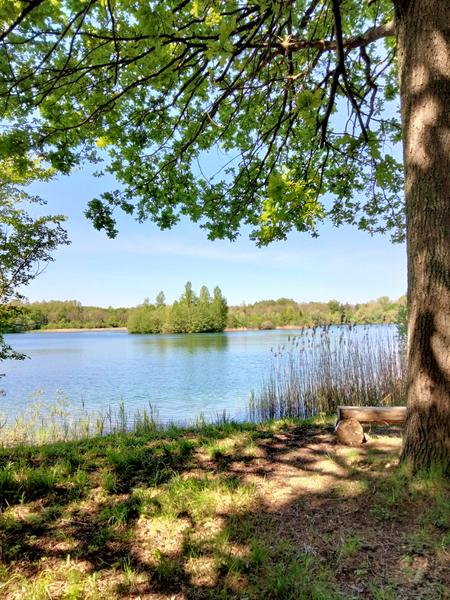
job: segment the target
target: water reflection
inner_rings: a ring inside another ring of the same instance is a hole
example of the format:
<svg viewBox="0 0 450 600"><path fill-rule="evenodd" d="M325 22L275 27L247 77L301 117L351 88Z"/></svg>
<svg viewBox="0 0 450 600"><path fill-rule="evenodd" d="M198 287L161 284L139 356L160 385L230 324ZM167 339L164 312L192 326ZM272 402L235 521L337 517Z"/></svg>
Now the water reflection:
<svg viewBox="0 0 450 600"><path fill-rule="evenodd" d="M196 334L174 335L132 335L132 341L133 345L140 346L141 350L147 351L152 353L156 350L161 353L167 353L175 350L193 354L198 352L221 351L225 350L229 344L229 339L227 335L223 333L198 333Z"/></svg>

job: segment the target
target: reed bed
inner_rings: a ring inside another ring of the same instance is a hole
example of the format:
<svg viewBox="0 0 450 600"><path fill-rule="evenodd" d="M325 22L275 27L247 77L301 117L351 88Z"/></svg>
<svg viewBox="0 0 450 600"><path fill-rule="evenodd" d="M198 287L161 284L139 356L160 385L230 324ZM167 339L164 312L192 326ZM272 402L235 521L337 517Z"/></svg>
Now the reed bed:
<svg viewBox="0 0 450 600"><path fill-rule="evenodd" d="M306 329L299 334L288 338L288 343L276 349L272 349L273 358L270 370L263 382L261 391L251 396L249 403L249 418L253 421L288 418L309 418L316 415L335 413L338 405L400 405L406 402L406 359L404 350L394 330L388 327L344 325L339 327L325 326Z"/></svg>

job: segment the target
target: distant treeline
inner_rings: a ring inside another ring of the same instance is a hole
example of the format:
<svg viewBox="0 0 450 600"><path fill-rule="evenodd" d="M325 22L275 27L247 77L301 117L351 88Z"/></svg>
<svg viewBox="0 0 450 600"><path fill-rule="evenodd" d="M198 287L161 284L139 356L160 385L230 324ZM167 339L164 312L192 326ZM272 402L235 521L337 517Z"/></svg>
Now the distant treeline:
<svg viewBox="0 0 450 600"><path fill-rule="evenodd" d="M106 308L87 306L83 306L79 301L73 300L62 301L56 300L28 303L16 306L21 312L15 311L7 325L7 332L42 329L89 328L101 328L126 327L129 312L129 308L116 308L110 307Z"/></svg>
<svg viewBox="0 0 450 600"><path fill-rule="evenodd" d="M404 296L393 302L386 296L365 303L353 305L332 300L326 303L313 302L299 303L291 299L266 300L246 305L226 307L226 302L219 288L215 289L212 298L204 285L198 296L193 292L191 284L187 284L181 299L167 306L163 292L159 293L153 304L148 300L134 308L106 308L83 306L77 301L48 301L23 304L12 312L10 320L3 318L3 332L22 331L36 329L93 328L128 327L130 332L184 332L221 331L224 327L233 328L245 328L268 329L285 326L306 326L329 323L333 324L348 323L390 323L403 322L406 308L406 300Z"/></svg>
<svg viewBox="0 0 450 600"><path fill-rule="evenodd" d="M133 309L129 313L127 326L130 333L185 333L218 332L223 331L226 326L228 310L227 303L219 287L215 287L212 298L207 287L203 285L198 296L193 290L191 283L187 281L183 295L171 305L166 305L164 293L160 292L157 296L154 304L150 303L148 299L141 305Z"/></svg>
<svg viewBox="0 0 450 600"><path fill-rule="evenodd" d="M286 326L308 326L324 324L359 323L395 323L399 320L399 316L406 305L406 297L402 297L395 301L391 301L388 297L384 296L375 300L360 304L353 305L332 300L326 303L316 302L298 303L291 299L283 298L276 300L266 300L246 305L230 307L228 322L228 328L248 328L269 329Z"/></svg>

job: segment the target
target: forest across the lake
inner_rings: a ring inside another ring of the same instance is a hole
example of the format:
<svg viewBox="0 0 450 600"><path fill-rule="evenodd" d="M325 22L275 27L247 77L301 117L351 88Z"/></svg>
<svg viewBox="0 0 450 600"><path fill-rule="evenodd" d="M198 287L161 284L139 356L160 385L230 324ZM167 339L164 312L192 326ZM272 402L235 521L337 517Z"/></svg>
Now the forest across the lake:
<svg viewBox="0 0 450 600"><path fill-rule="evenodd" d="M392 301L387 295L363 303L353 304L332 299L327 302L308 301L300 302L287 298L262 300L252 303L228 306L220 288L216 287L211 297L207 286L202 287L198 296L188 282L183 293L178 300L171 304L167 303L164 293L160 292L153 302L146 298L139 306L118 308L110 307L83 306L78 300L57 300L23 303L4 322L4 332L14 332L43 329L92 328L112 328L127 327L131 333L152 333L173 332L188 333L204 331L221 331L225 329L270 329L278 327L302 327L322 324L363 323L403 323L406 316L406 296Z"/></svg>

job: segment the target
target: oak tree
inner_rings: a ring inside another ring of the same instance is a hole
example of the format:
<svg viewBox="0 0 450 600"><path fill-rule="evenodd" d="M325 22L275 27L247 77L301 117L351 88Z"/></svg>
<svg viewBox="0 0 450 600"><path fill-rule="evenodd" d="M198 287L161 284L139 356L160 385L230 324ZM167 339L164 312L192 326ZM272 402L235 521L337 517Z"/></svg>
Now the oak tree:
<svg viewBox="0 0 450 600"><path fill-rule="evenodd" d="M141 221L151 217L161 228L169 228L184 214L207 230L210 237L234 239L242 225L249 226L258 245L284 238L291 229L317 234L317 224L326 217L336 224L351 223L368 232L390 232L395 240L403 239L405 215L408 253L409 349L409 398L403 458L418 468L429 468L435 461L450 465L450 292L449 275L450 229L449 42L450 3L439 0L185 0L1 0L0 5L0 110L5 127L1 134L0 156L13 157L18 169L25 170L36 156L64 174L87 161L104 161L103 170L114 174L119 187L91 200L87 212L96 227L116 235L114 212L118 207ZM403 172L392 148L403 142ZM401 119L396 112L400 97Z"/></svg>

